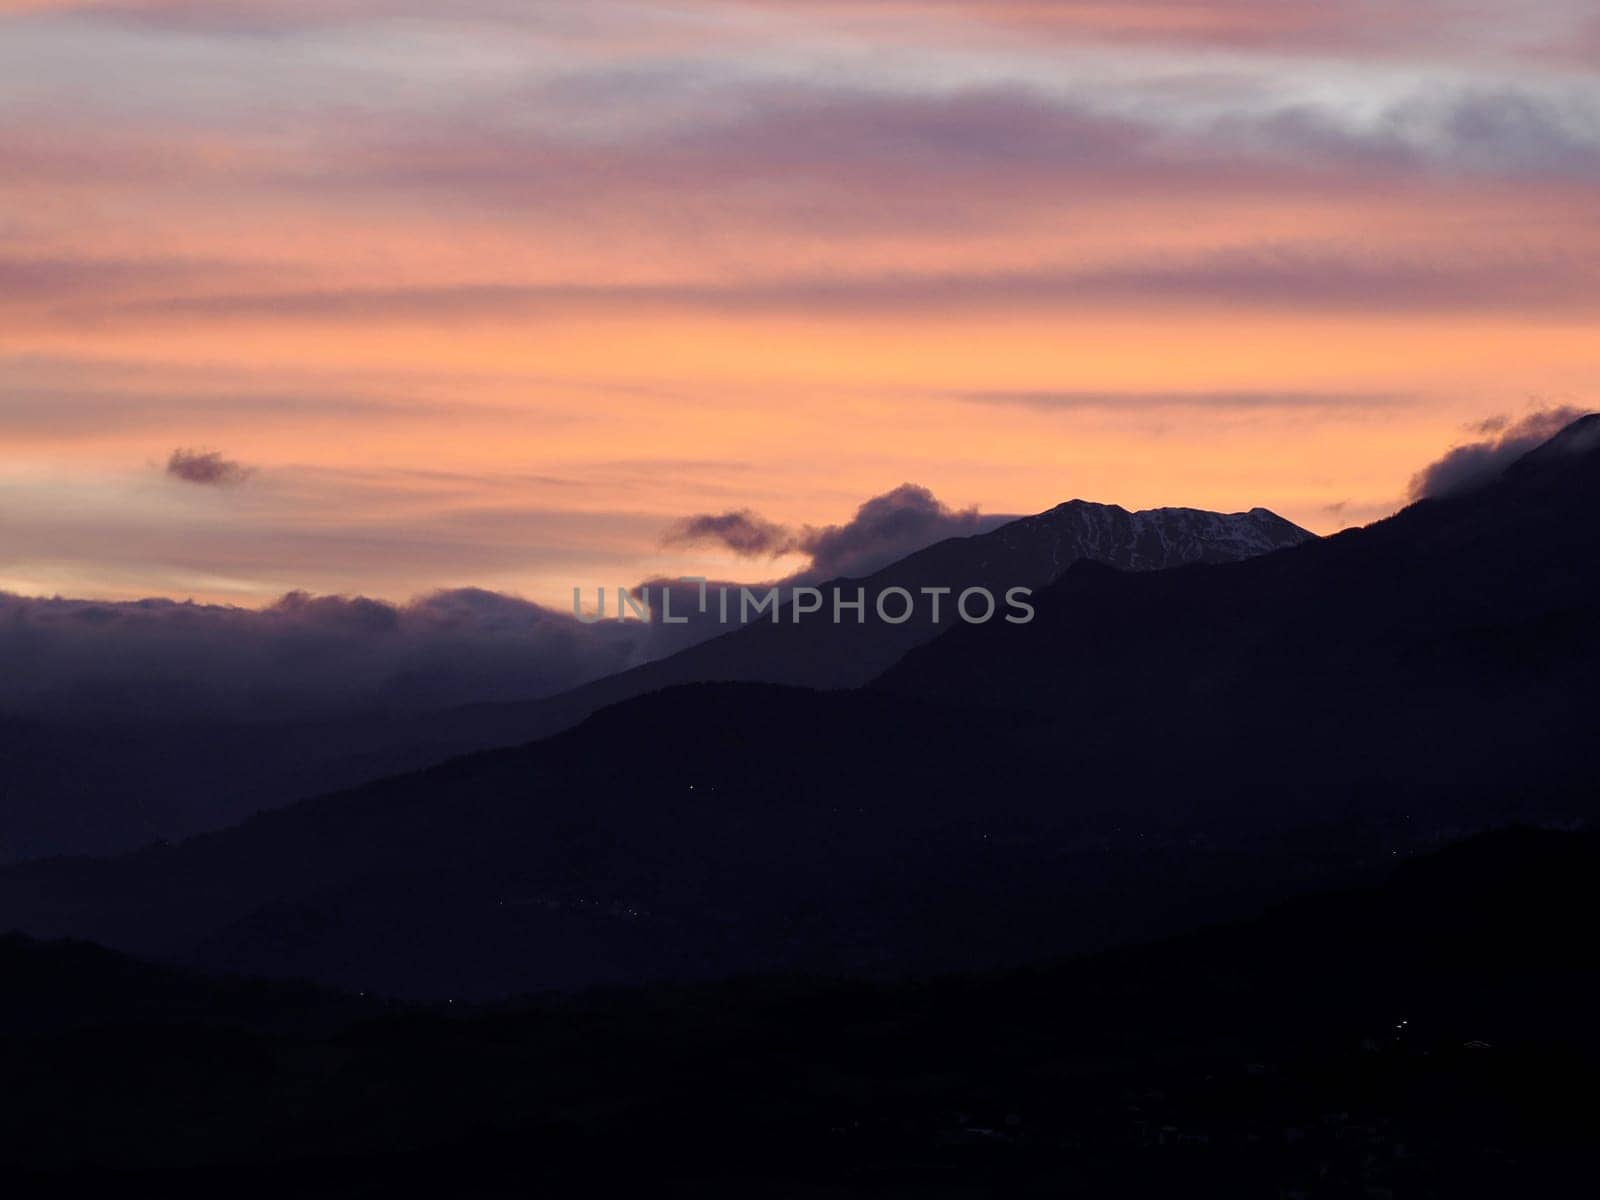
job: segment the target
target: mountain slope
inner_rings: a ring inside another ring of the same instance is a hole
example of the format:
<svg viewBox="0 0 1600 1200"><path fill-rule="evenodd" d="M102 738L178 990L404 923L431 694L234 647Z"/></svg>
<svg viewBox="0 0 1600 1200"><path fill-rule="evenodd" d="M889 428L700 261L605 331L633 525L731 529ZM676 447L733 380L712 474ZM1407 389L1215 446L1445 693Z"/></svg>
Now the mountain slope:
<svg viewBox="0 0 1600 1200"><path fill-rule="evenodd" d="M938 877L965 872L979 893L1003 889L1016 855L1071 854L1073 848L1035 830L1028 794L967 752L973 735L1005 739L1009 728L958 711L752 685L709 685L668 691L609 709L571 732L526 748L472 756L420 773L263 815L234 829L112 860L47 860L0 872L0 921L46 936L78 935L116 947L229 969L323 979L354 988L450 998L645 978L698 977L755 968L871 969L882 955L929 962L995 947L988 909L955 892L941 899ZM993 788L1020 801L977 811L972 800ZM1006 953L1046 946L1028 935Z"/></svg>
<svg viewBox="0 0 1600 1200"><path fill-rule="evenodd" d="M1584 421L1476 494L1416 505L1386 523L1246 561L1139 574L1079 561L1043 596L1033 624L958 627L911 654L869 690L818 692L742 683L677 687L610 707L563 735L293 806L216 835L111 861L63 860L0 872L0 920L39 934L66 934L218 967L444 998L755 970L887 972L996 964L1126 940L1245 909L1263 898L1366 875L1409 853L1487 824L1593 820L1600 768L1588 748L1600 669L1600 458Z"/></svg>
<svg viewBox="0 0 1600 1200"><path fill-rule="evenodd" d="M568 728L606 706L670 687L701 682L759 682L825 689L857 687L867 683L909 651L932 640L957 620L947 599L937 625L919 616L902 625L884 623L873 610L872 596L897 586L917 595L922 587L987 588L1000 600L1011 587L1043 588L1084 558L1129 571L1158 571L1188 564L1228 562L1302 544L1315 536L1261 507L1230 515L1175 507L1130 513L1118 506L1074 500L978 536L946 539L859 580L836 580L820 585L827 596L835 586L852 596L863 587L868 598L864 622L835 624L818 616L795 623L786 610L778 622L754 622L674 654L547 699L514 705L480 705L433 715L424 724L434 744L449 744L457 753L544 737Z"/></svg>
<svg viewBox="0 0 1600 1200"><path fill-rule="evenodd" d="M1017 520L982 535L945 539L860 580L833 580L820 586L826 595L836 586L850 594L863 587L869 600L864 620L834 624L825 613L796 622L787 611L778 622L755 622L662 660L586 686L553 701L550 708L569 712L688 682L751 681L819 688L855 687L867 682L913 647L925 643L958 620L948 601L937 624L926 619L922 612L905 624L884 623L873 610L872 597L894 586L917 594L922 587L987 588L1000 599L1013 587L1044 588L1079 560L1088 559L1126 571L1157 571L1188 564L1236 561L1309 541L1314 536L1263 508L1230 515L1176 507L1131 513L1119 507L1073 500L1040 514Z"/></svg>
<svg viewBox="0 0 1600 1200"><path fill-rule="evenodd" d="M454 755L521 743L568 728L603 706L676 684L730 679L836 688L864 683L950 622L886 625L873 615L860 627L818 621L739 629L679 654L548 699L388 717L265 725L141 723L114 725L0 719L0 770L6 775L8 804L0 816L0 862L55 853L108 853L229 825L257 811L387 775L416 770ZM1042 587L1085 554L1126 569L1154 569L1186 562L1229 560L1297 543L1312 536L1264 510L1228 515L1174 508L1133 514L1116 507L1075 501L977 537L946 540L858 582L872 595L889 586L987 586L1001 594L1011 586Z"/></svg>
<svg viewBox="0 0 1600 1200"><path fill-rule="evenodd" d="M1594 460L1562 455L1469 498L1418 505L1388 523L1245 562L1140 574L1080 562L1044 597L1034 624L955 628L865 691L816 692L748 684L682 686L616 705L558 737L293 806L219 834L117 860L42 862L0 873L0 919L39 934L66 934L218 967L446 998L610 982L794 969L879 973L1012 962L1166 931L1329 881L1360 878L1411 852L1487 824L1593 818L1600 773L1584 736L1599 667Z"/></svg>
<svg viewBox="0 0 1600 1200"><path fill-rule="evenodd" d="M1473 720L1470 709L1483 704L1522 728L1536 715L1561 723L1592 699L1600 593L1600 415L1579 421L1489 485L1467 495L1419 502L1388 520L1264 558L1157 575L1132 575L1082 564L1037 598L1037 620L1014 629L958 628L894 666L874 685L888 693L1047 712L1089 728L1142 710L1168 726L1222 736L1229 730L1301 727L1326 739L1327 726L1371 727L1380 712L1403 724L1423 726Z"/></svg>

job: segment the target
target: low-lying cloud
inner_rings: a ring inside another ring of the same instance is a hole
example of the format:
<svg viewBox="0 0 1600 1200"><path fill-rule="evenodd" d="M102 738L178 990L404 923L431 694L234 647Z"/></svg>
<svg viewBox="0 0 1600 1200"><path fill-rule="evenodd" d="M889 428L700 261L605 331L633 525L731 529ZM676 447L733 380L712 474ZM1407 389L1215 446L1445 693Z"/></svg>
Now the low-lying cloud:
<svg viewBox="0 0 1600 1200"><path fill-rule="evenodd" d="M1457 446L1414 476L1410 485L1410 499L1441 498L1471 492L1498 479L1511 463L1551 438L1584 414L1583 410L1568 405L1538 410L1517 418L1506 415L1491 417L1473 428L1479 439Z"/></svg>
<svg viewBox="0 0 1600 1200"><path fill-rule="evenodd" d="M434 710L472 703L537 699L657 658L729 630L699 608L699 584L652 579L632 591L650 590L651 620L616 621L616 580L583 580L584 612L593 616L596 587L609 592L605 621L585 624L572 613L480 588L440 591L406 602L291 592L263 610L157 599L121 603L0 594L0 716L93 720L293 720ZM746 510L690 517L667 532L678 545L720 545L752 559L782 551L809 554L810 564L783 582L792 584L869 573L932 542L993 527L1009 519L950 509L923 487L907 484L867 501L843 524L791 529ZM180 469L195 472L186 482L222 487L244 468L213 453L190 453ZM663 624L660 605L668 588L674 615L690 618L686 624Z"/></svg>
<svg viewBox="0 0 1600 1200"><path fill-rule="evenodd" d="M0 714L72 718L277 720L425 710L481 701L524 699L552 693L632 664L644 632L639 625L582 626L571 617L513 597L470 589L439 592L401 605L370 599L291 593L264 610L157 600L116 603L0 595Z"/></svg>

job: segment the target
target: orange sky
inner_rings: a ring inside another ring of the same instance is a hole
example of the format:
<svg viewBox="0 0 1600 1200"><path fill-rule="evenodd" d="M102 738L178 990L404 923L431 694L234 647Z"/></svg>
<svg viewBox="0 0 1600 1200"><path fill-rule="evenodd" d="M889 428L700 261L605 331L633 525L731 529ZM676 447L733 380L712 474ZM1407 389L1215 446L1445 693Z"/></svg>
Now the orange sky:
<svg viewBox="0 0 1600 1200"><path fill-rule="evenodd" d="M400 597L470 584L563 604L573 584L628 583L656 573L768 578L794 565L662 544L662 532L688 514L748 508L787 525L844 521L864 499L914 481L955 507L1023 514L1075 496L1134 506L1269 507L1319 532L1375 518L1402 504L1411 475L1486 417L1546 405L1595 406L1600 382L1600 85L1589 5L1543 0L1520 6L1441 0L1408 8L1299 0L1090 4L651 2L425 4L398 0L0 4L0 590L114 597L160 594L260 604L291 588ZM195 485L163 470L177 447L212 449L249 470L230 486Z"/></svg>

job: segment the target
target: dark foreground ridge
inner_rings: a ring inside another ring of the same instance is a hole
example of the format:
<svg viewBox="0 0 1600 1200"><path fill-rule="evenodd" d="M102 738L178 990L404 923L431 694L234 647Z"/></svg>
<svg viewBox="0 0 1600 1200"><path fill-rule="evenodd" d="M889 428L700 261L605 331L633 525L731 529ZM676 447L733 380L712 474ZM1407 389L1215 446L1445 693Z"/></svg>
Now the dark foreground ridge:
<svg viewBox="0 0 1600 1200"><path fill-rule="evenodd" d="M898 1197L1227 1195L1242 1200L1306 1197L1550 1195L1581 1172L1592 1149L1600 980L1588 916L1600 901L1600 837L1509 829L1406 863L1382 886L1304 898L1245 922L1158 943L1020 970L884 984L795 977L600 993L485 1009L397 1007L306 990L188 976L79 946L0 940L0 1048L9 1082L0 1101L0 1180L9 1195L445 1196L598 1195L622 1188L669 1196Z"/></svg>

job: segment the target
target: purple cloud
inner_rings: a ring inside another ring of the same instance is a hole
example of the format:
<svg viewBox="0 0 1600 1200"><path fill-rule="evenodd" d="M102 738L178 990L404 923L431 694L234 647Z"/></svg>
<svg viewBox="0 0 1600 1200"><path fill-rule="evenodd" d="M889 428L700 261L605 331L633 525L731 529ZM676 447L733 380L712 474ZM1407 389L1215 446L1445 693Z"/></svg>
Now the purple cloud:
<svg viewBox="0 0 1600 1200"><path fill-rule="evenodd" d="M253 469L233 460L226 459L218 451L205 451L179 448L173 451L166 465L165 471L168 477L185 483L213 487L228 487L240 485L252 475Z"/></svg>
<svg viewBox="0 0 1600 1200"><path fill-rule="evenodd" d="M1319 245L1243 244L1185 256L1132 257L1100 267L1052 266L1026 270L933 274L887 273L849 278L796 276L648 285L472 285L242 294L212 293L82 307L74 313L94 320L164 321L303 320L359 324L399 319L456 322L547 314L620 315L688 311L737 316L762 313L835 315L1005 311L1134 310L1162 307L1294 308L1314 312L1591 312L1600 306L1600 264L1581 254L1528 253L1403 260Z"/></svg>
<svg viewBox="0 0 1600 1200"><path fill-rule="evenodd" d="M1115 42L1213 46L1252 50L1386 50L1479 44L1491 34L1471 0L1417 0L1376 20L1365 4L1343 0L1090 0L792 0L691 0L661 9L680 18L697 15L707 37L731 11L754 8L804 15L821 26L867 11L875 21L895 20L901 29L939 40L986 26L1072 42ZM530 27L602 34L620 6L595 0L588 7L547 0L461 0L444 10L423 0L0 0L0 12L56 12L138 28L246 36L278 36L340 25L373 25L392 20L423 17L461 27ZM1545 15L1553 40L1584 19L1580 13L1566 18L1549 3L1530 0L1530 8ZM636 23L653 15L649 5L634 3L622 11ZM593 14L569 11L578 7L595 9Z"/></svg>
<svg viewBox="0 0 1600 1200"><path fill-rule="evenodd" d="M717 514L701 514L684 519L672 527L663 538L663 544L673 546L720 545L743 557L776 556L794 548L794 534L785 527L762 518L748 509Z"/></svg>
<svg viewBox="0 0 1600 1200"><path fill-rule="evenodd" d="M1496 480L1511 463L1548 440L1585 413L1569 405L1535 411L1516 419L1503 415L1488 418L1473 428L1480 440L1457 446L1414 476L1409 489L1411 499L1442 498L1471 492Z"/></svg>
<svg viewBox="0 0 1600 1200"><path fill-rule="evenodd" d="M121 603L0 594L0 714L261 719L265 720L418 710L484 701L531 699L560 692L728 631L714 616L698 613L698 584L653 579L633 589L636 595L648 586L656 620L583 624L573 614L508 595L472 588L436 592L402 604L365 597L291 592L262 610L157 599ZM812 564L785 584L864 574L940 539L982 531L1010 519L942 505L927 489L908 484L865 502L847 523L791 530L744 510L681 522L679 528L747 547L758 558L763 545L789 545L812 556ZM594 587L607 585L607 617L617 616L615 581L594 579L582 590L585 613L594 613ZM661 593L670 587L673 613L690 621L669 627L659 622Z"/></svg>
<svg viewBox="0 0 1600 1200"><path fill-rule="evenodd" d="M745 557L773 556L790 551L809 555L810 565L782 582L789 584L867 575L896 560L943 539L984 532L1015 518L980 514L977 509L955 510L938 500L928 488L907 483L863 503L851 519L841 524L791 529L746 510L691 516L673 526L662 540L669 545L717 544Z"/></svg>
<svg viewBox="0 0 1600 1200"><path fill-rule="evenodd" d="M639 623L582 626L572 617L514 597L468 589L435 593L402 605L363 597L288 595L263 610L157 600L106 602L0 595L0 713L270 720L435 708L480 701L525 699L560 691L633 664L646 631Z"/></svg>
<svg viewBox="0 0 1600 1200"><path fill-rule="evenodd" d="M867 575L908 554L949 537L972 536L1015 518L980 514L976 508L955 511L938 500L929 489L909 482L862 504L853 518L844 524L804 530L797 545L813 558L808 574L816 580Z"/></svg>

